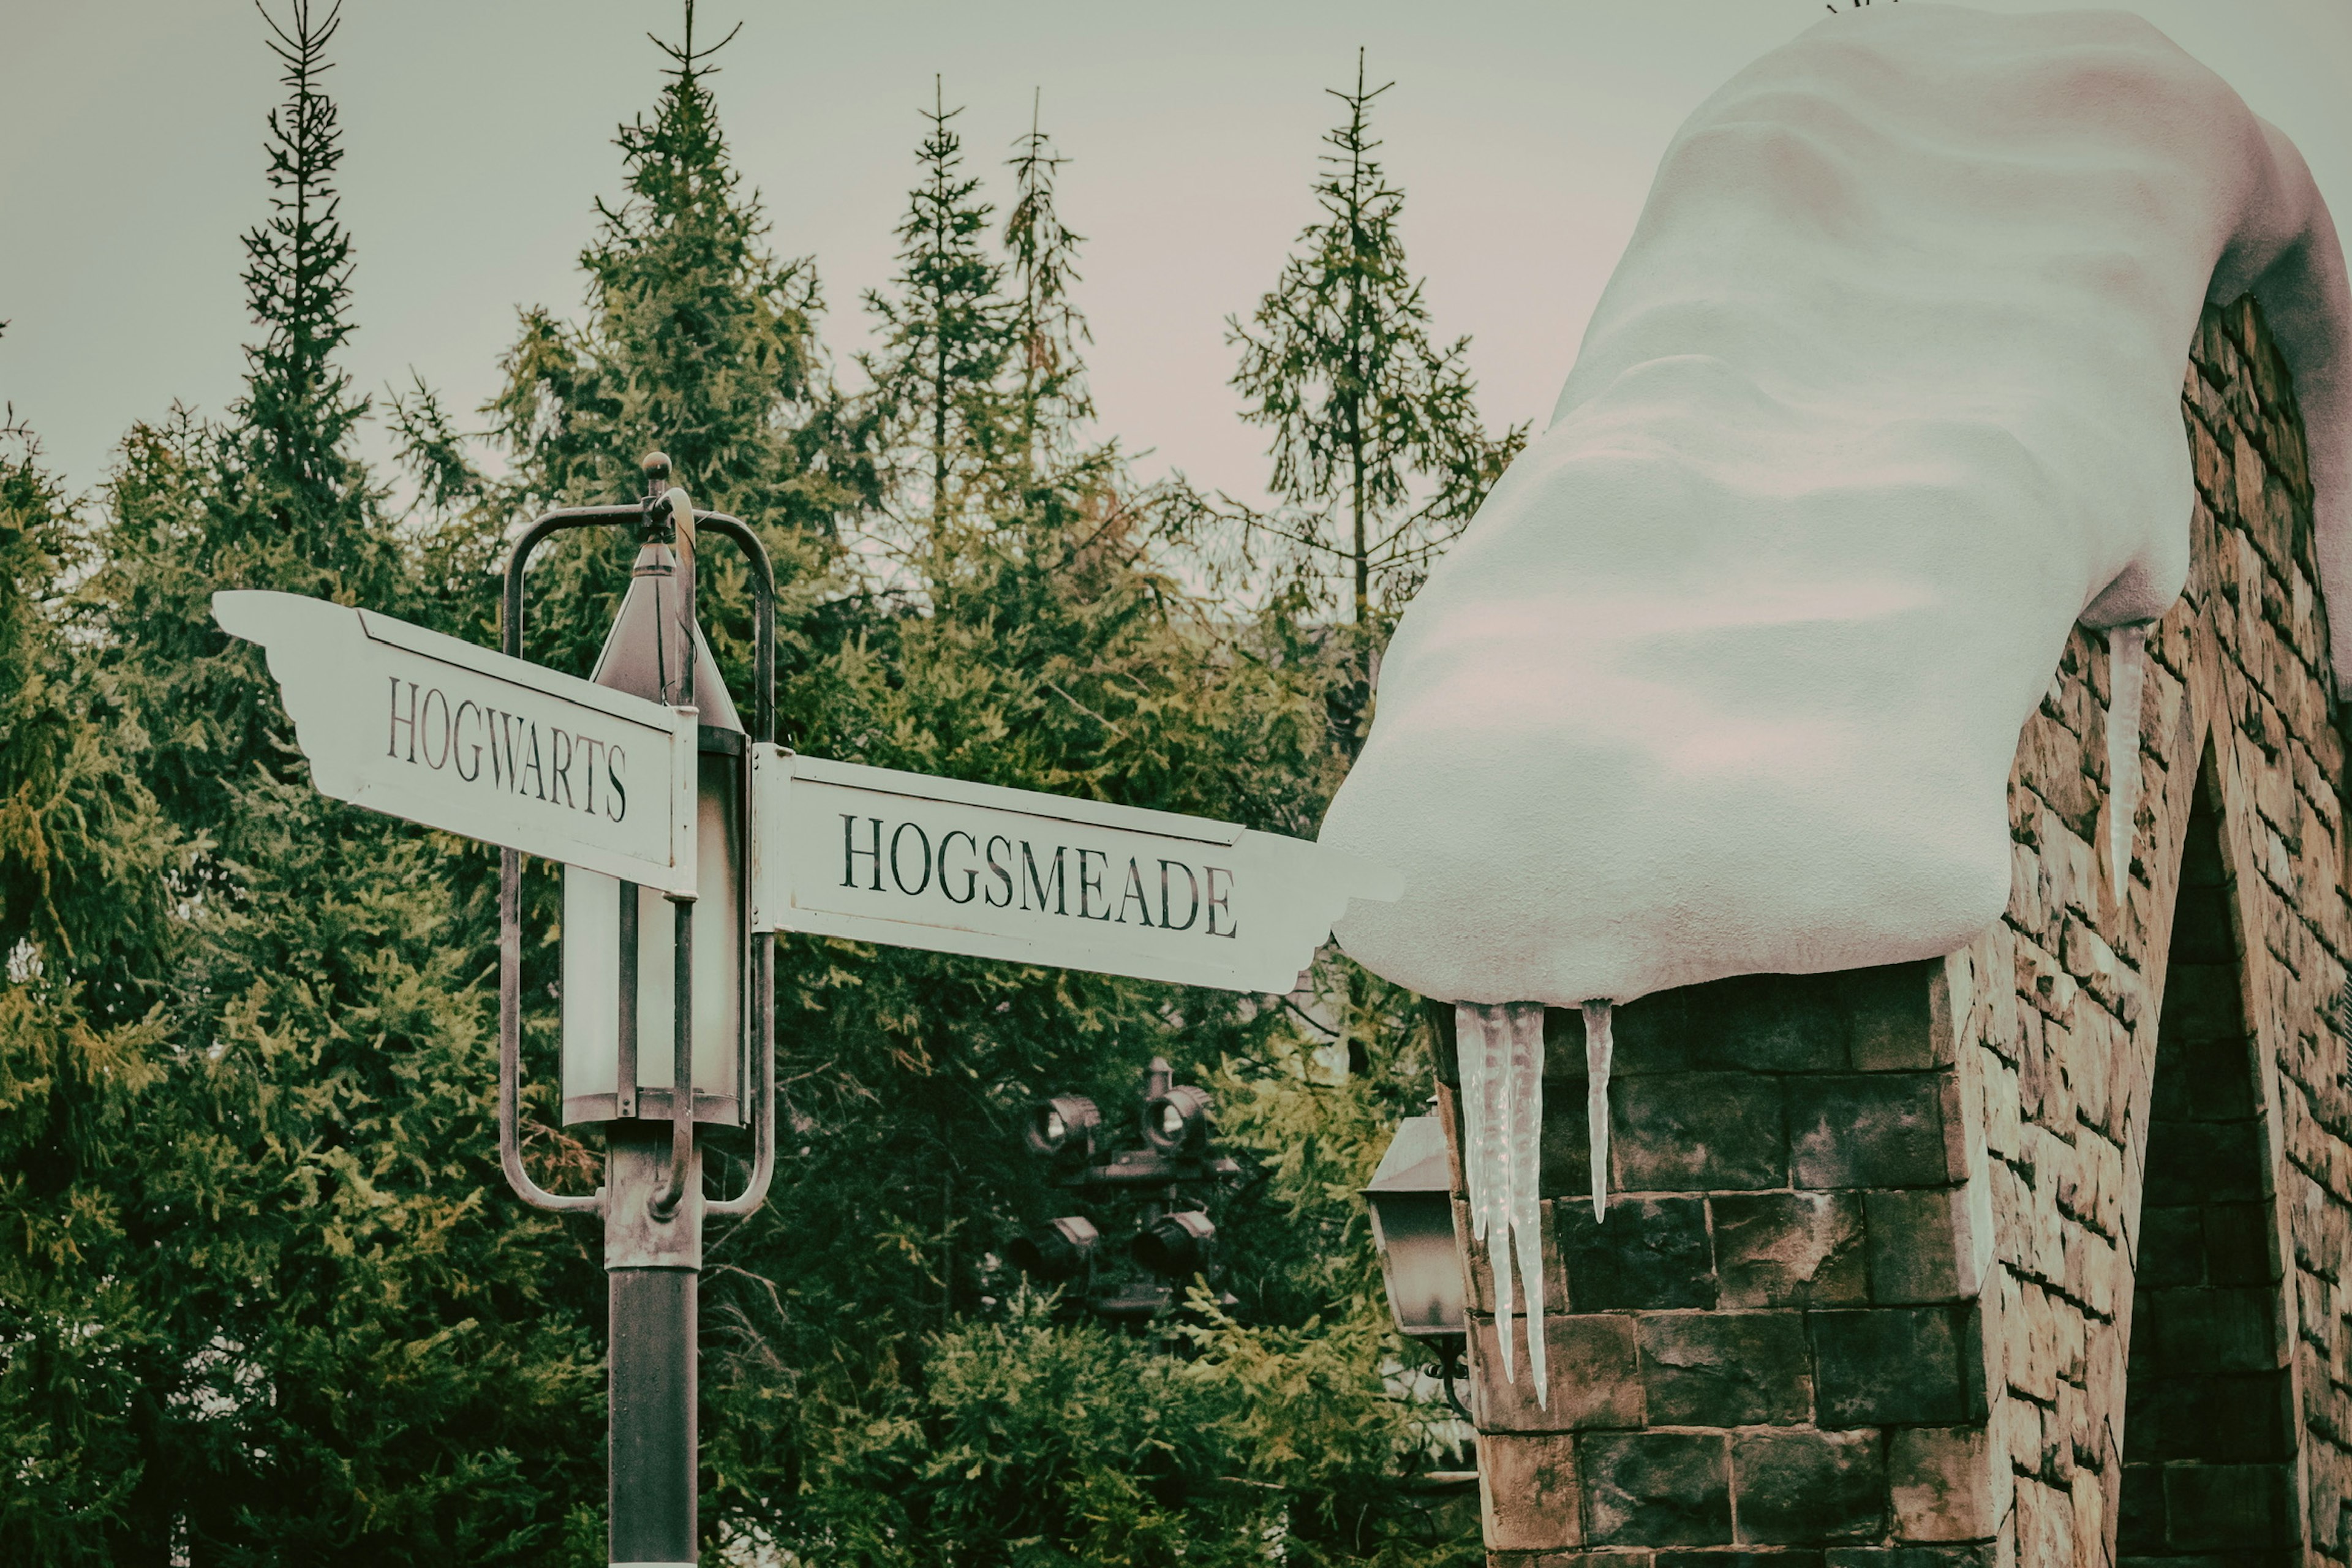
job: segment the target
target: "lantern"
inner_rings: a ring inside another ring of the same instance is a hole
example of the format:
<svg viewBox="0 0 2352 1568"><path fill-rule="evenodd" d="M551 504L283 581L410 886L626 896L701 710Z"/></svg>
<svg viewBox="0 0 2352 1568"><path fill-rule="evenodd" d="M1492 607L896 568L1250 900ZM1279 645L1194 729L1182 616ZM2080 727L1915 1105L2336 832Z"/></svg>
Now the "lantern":
<svg viewBox="0 0 2352 1568"><path fill-rule="evenodd" d="M1466 1339L1465 1288L1461 1252L1455 1231L1444 1131L1439 1117L1425 1114L1402 1121L1365 1192L1392 1315L1402 1334L1427 1342L1453 1342ZM1451 1354L1450 1344L1432 1344L1444 1361Z"/></svg>
<svg viewBox="0 0 2352 1568"><path fill-rule="evenodd" d="M742 1081L748 914L745 880L747 736L702 632L684 612L692 600L691 559L652 541L640 549L628 591L592 678L599 684L671 705L693 705L698 716L697 883L690 930L692 1117L697 1122L737 1126L745 1121ZM673 1120L677 1074L674 1045L676 916L664 893L604 875L572 866L564 870L562 935L562 1101L566 1123Z"/></svg>

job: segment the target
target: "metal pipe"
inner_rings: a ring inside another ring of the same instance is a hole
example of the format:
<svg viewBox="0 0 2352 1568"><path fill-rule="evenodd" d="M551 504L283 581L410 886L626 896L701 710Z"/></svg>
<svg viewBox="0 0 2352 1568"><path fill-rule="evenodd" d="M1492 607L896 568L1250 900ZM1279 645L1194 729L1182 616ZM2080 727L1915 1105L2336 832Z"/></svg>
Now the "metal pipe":
<svg viewBox="0 0 2352 1568"><path fill-rule="evenodd" d="M692 922L694 900L671 898L674 912L674 1073L672 1091L672 1134L670 1164L661 1184L650 1200L650 1211L656 1219L667 1220L676 1214L692 1174L695 1125L692 1067L693 1024Z"/></svg>
<svg viewBox="0 0 2352 1568"><path fill-rule="evenodd" d="M696 529L715 532L735 543L751 566L755 605L754 720L751 734L752 741L772 743L775 738L775 581L771 559L754 531L737 518L721 512L697 510L694 515Z"/></svg>
<svg viewBox="0 0 2352 1568"><path fill-rule="evenodd" d="M774 1163L774 1023L773 1011L774 934L762 932L752 938L752 994L756 1001L754 1068L757 1077L753 1111L754 1148L753 1167L743 1193L735 1198L708 1203L707 1213L717 1215L740 1216L751 1215L761 1205L772 1182Z"/></svg>
<svg viewBox="0 0 2352 1568"><path fill-rule="evenodd" d="M615 1120L635 1120L639 1110L639 968L641 954L639 885L625 880L619 883L618 926L615 1105Z"/></svg>
<svg viewBox="0 0 2352 1568"><path fill-rule="evenodd" d="M753 1025L753 1163L744 1191L735 1198L709 1203L708 1213L729 1216L745 1216L759 1209L772 1182L775 1151L773 979L774 975L774 934L761 933L752 938L751 993ZM755 663L751 740L773 744L775 731L775 580L770 557L754 531L740 520L723 512L697 511L694 525L731 541L747 560L755 600ZM749 874L740 879L741 924L749 925ZM748 767L739 797L747 818L750 808ZM751 842L746 821L742 842Z"/></svg>
<svg viewBox="0 0 2352 1568"><path fill-rule="evenodd" d="M501 1166L511 1188L528 1205L553 1212L596 1211L604 1194L571 1195L552 1194L538 1185L523 1166L519 1132L520 1001L520 852L510 849L501 850L500 922L500 984L499 1136Z"/></svg>
<svg viewBox="0 0 2352 1568"><path fill-rule="evenodd" d="M499 900L499 1133L501 1165L510 1187L528 1205L553 1212L594 1211L602 1202L602 1193L586 1195L556 1194L539 1186L524 1168L520 1147L520 853L511 849L502 849ZM509 555L505 573L501 639L505 653L521 658L523 621L523 578L530 554L543 539L564 530L612 520L604 513L635 516L635 508L569 509L542 517L523 534Z"/></svg>

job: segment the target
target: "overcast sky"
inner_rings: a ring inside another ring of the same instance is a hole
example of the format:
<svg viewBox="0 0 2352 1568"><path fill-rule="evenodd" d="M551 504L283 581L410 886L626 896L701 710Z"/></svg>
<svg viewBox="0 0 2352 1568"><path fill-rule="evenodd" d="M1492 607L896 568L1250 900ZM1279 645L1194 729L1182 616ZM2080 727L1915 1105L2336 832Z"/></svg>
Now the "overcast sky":
<svg viewBox="0 0 2352 1568"><path fill-rule="evenodd" d="M814 256L831 308L825 336L842 360L866 341L860 292L886 279L933 72L942 74L971 156L1002 198L1004 158L1042 89L1045 124L1067 156L1061 210L1087 239L1079 299L1097 337L1090 364L1106 431L1213 486L1254 494L1265 479L1264 438L1237 419L1223 319L1253 307L1306 222L1320 135L1363 45L1375 80L1396 79L1378 121L1391 174L1409 194L1404 235L1444 335L1467 333L1490 425L1546 415L1674 128L1724 78L1823 16L1823 0L1564 0L1523 4L1198 0L1149 6L1109 0L801 5L703 0L702 36L745 22L714 83L738 164L762 194L781 254ZM279 93L259 21L245 0L0 0L0 388L76 487L98 481L124 427L180 400L215 414L236 394L246 335L238 235L266 213L261 121ZM344 216L359 248L351 372L371 391L418 371L462 410L488 396L519 305L576 309L593 200L619 187L614 125L652 104L662 63L644 31L677 36L677 5L607 0L350 0L330 82L345 125ZM2352 0L2141 0L2135 5L2300 144L2337 214L2352 214Z"/></svg>

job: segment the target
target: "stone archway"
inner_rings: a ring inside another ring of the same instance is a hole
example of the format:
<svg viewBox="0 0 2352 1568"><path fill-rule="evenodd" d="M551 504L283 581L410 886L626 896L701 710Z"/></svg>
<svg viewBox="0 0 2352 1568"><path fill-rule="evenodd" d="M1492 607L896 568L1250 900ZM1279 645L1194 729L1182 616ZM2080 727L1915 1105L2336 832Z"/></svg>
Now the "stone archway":
<svg viewBox="0 0 2352 1568"><path fill-rule="evenodd" d="M2271 1174L2273 1140L2244 999L2243 972L2209 757L2186 827L2156 1040L2129 1334L2116 1556L2127 1560L2210 1560L2218 1552L2247 1568L2289 1563L2301 1539L2295 1497L2293 1394Z"/></svg>

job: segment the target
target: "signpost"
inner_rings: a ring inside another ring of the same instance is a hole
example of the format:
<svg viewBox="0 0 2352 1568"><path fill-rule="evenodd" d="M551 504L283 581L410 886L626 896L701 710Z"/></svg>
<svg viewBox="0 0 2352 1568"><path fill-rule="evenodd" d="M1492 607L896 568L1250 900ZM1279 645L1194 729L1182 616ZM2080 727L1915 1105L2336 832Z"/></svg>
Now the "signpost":
<svg viewBox="0 0 2352 1568"><path fill-rule="evenodd" d="M773 1165L773 933L793 931L1241 991L1288 992L1351 898L1396 899L1399 879L1353 857L1226 823L799 756L774 744L774 579L755 533L727 514L695 510L654 453L642 502L551 512L522 535L507 564L502 655L366 610L274 592L216 594L214 614L226 631L262 645L319 789L334 797L501 847L500 1154L509 1184L532 1206L602 1215L611 1302L610 1562L672 1566L696 1562L696 1298L705 1215L751 1214L762 1202ZM547 1193L524 1171L520 1148L520 858L528 853L566 867L566 1120L599 1120L606 1130L606 1180L593 1195ZM593 681L549 670L521 658L524 574L534 548L559 531L633 526L642 545L629 591ZM741 730L694 620L695 545L703 533L726 537L747 556L758 614L753 723ZM749 1107L755 1154L746 1190L732 1199L704 1198L697 1127L739 1123ZM644 918L667 903L668 936Z"/></svg>
<svg viewBox="0 0 2352 1568"><path fill-rule="evenodd" d="M282 592L233 591L215 595L215 619L231 634L264 646L317 788L328 795L468 837L654 887L693 894L695 715L371 612Z"/></svg>
<svg viewBox="0 0 2352 1568"><path fill-rule="evenodd" d="M1208 819L795 755L771 745L753 747L753 926L1218 988L1287 993L1352 897L1394 900L1401 882L1354 856Z"/></svg>

